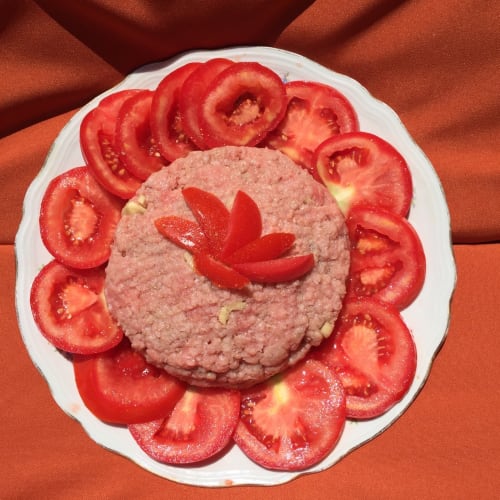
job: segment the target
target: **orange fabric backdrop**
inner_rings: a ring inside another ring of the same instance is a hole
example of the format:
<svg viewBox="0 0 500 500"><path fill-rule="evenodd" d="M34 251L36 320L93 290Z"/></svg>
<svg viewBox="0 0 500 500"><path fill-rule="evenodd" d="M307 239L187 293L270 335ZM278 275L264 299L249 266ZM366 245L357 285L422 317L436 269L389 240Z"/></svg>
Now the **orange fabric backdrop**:
<svg viewBox="0 0 500 500"><path fill-rule="evenodd" d="M0 486L2 498L189 498L244 498L258 493L270 498L494 498L500 489L498 463L500 440L497 430L500 402L498 387L500 349L496 329L500 299L500 166L498 161L500 56L499 3L493 2L415 0L337 0L172 1L84 0L77 2L0 0L0 200L0 261L2 292L0 299L1 336L5 343L0 351L3 422L1 426ZM284 485L267 488L200 489L163 480L95 444L53 401L47 385L30 360L18 330L14 301L15 271L14 239L22 214L22 204L26 189L39 170L54 138L77 109L140 65L167 58L185 50L240 45L271 45L300 53L332 69L355 78L375 96L392 107L430 159L439 175L449 204L458 274L448 337L435 362L426 385L408 411L387 431L325 472L302 477Z"/></svg>

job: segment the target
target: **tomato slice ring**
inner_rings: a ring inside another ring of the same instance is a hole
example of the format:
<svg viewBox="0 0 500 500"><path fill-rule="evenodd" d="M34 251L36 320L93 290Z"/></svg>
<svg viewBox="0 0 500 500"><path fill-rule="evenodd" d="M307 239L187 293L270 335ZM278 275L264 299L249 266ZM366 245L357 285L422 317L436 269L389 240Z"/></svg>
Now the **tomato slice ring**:
<svg viewBox="0 0 500 500"><path fill-rule="evenodd" d="M59 261L65 265L80 269L96 267L107 261L110 254L110 247L120 216L122 205L122 201L112 195L97 182L87 167L77 167L54 178L50 183L45 192L42 200L39 220L41 237L44 244L51 254Z"/></svg>
<svg viewBox="0 0 500 500"><path fill-rule="evenodd" d="M108 351L90 356L74 355L73 365L77 387L80 395L87 408L96 416L107 423L120 424L127 424L151 421L163 417L171 411L184 392L185 385L162 370L153 366L146 362L142 355L133 350L128 339L124 338L120 344Z"/></svg>
<svg viewBox="0 0 500 500"><path fill-rule="evenodd" d="M36 277L31 288L30 301L33 317L42 334L57 348L69 353L82 354L92 354L105 351L117 345L123 337L123 333L107 310L103 292L105 273L102 267L84 270L78 270L67 267L54 260L44 266Z"/></svg>
<svg viewBox="0 0 500 500"><path fill-rule="evenodd" d="M141 180L134 176L126 169L116 144L116 124L119 111L122 105L127 99L141 90L130 89L116 92L104 98L98 105L83 118L80 128L80 146L86 162L100 184L111 193L123 199L131 198L141 184Z"/></svg>
<svg viewBox="0 0 500 500"><path fill-rule="evenodd" d="M315 82L293 81L285 84L287 99L287 108L285 116L275 129L270 132L264 143L268 147L279 150L307 170L318 180L320 180L314 167L313 156L315 150L323 141L333 136L357 130L359 127L356 112L345 96L331 86Z"/></svg>
<svg viewBox="0 0 500 500"><path fill-rule="evenodd" d="M152 135L157 146L164 158L171 162L178 158L185 156L190 152L198 148L185 133L180 115L179 106L182 85L189 76L201 63L192 62L182 66L165 76L158 85L154 93L151 108L151 123L150 121Z"/></svg>
<svg viewBox="0 0 500 500"><path fill-rule="evenodd" d="M369 205L385 209L402 216L406 216L410 207L412 196L412 181L410 172L406 162L399 152L390 144L376 135L364 132L353 132L330 138L319 145L314 154L313 163L319 176L337 201L343 212L346 216L351 208L361 205Z"/></svg>
<svg viewBox="0 0 500 500"><path fill-rule="evenodd" d="M252 146L257 145L270 130L274 128L284 115L286 108L286 98L284 85L279 77L275 72L256 62L239 62L231 65L216 76L207 88L201 103L199 119L206 143L210 147L229 145Z"/></svg>
<svg viewBox="0 0 500 500"><path fill-rule="evenodd" d="M424 284L426 269L426 260L422 245L416 232L409 222L404 218L387 211L371 207L367 208L359 207L350 211L350 215L346 220L351 246L351 261L347 289L348 296L354 297L372 297L401 309L409 305L416 297Z"/></svg>
<svg viewBox="0 0 500 500"><path fill-rule="evenodd" d="M331 336L315 351L314 356L335 370L346 390L347 418L362 419L374 418L386 412L406 394L414 378L416 370L416 347L411 333L396 309L372 299L364 299L346 300Z"/></svg>
<svg viewBox="0 0 500 500"><path fill-rule="evenodd" d="M152 137L150 123L151 103L155 92L148 90L144 90L127 99L120 108L116 124L117 130L116 137L117 149L120 153L126 169L133 175L142 180L146 180L153 172L157 171L168 163L163 159Z"/></svg>
<svg viewBox="0 0 500 500"><path fill-rule="evenodd" d="M174 408L166 418L157 420L147 423L129 425L129 431L140 447L151 457L159 462L173 464L185 464L198 462L208 459L218 453L231 443L231 438L238 423L239 414L240 396L239 391L206 388L200 390L189 386Z"/></svg>
<svg viewBox="0 0 500 500"><path fill-rule="evenodd" d="M198 67L187 77L182 86L181 92L179 96L179 111L184 131L192 141L201 149L207 149L206 142L201 131L199 116L201 100L210 82L221 72L234 63L231 60L223 58L215 58L207 61Z"/></svg>
<svg viewBox="0 0 500 500"><path fill-rule="evenodd" d="M309 359L266 382L242 391L241 398L241 417L233 439L247 456L260 465L269 469L289 471L305 469L319 462L333 449L342 432L345 421L345 395L342 385L334 372L321 362Z"/></svg>

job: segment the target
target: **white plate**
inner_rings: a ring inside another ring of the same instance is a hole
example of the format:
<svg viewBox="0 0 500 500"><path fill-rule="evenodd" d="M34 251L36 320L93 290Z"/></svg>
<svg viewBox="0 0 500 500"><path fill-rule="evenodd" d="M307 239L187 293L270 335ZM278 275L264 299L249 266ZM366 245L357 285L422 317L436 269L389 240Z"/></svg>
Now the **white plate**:
<svg viewBox="0 0 500 500"><path fill-rule="evenodd" d="M24 342L33 361L47 381L57 404L67 413L78 420L92 439L103 446L129 458L148 471L171 480L191 485L216 486L249 484L274 485L287 482L301 474L317 472L330 467L349 452L373 438L394 422L411 403L425 382L435 356L446 335L449 318L449 305L456 278L450 239L450 220L445 198L438 178L429 161L412 139L392 109L372 97L365 88L352 79L329 70L299 55L268 47L238 47L223 50L190 52L161 63L141 67L122 82L87 104L69 121L55 141L40 172L29 188L25 197L23 217L16 239L17 274L16 301L19 324ZM235 446L217 460L199 466L179 467L160 464L147 457L134 442L126 429L104 424L93 416L82 403L75 385L71 362L44 339L33 321L29 301L29 293L33 279L44 264L52 260L39 238L38 215L42 197L50 180L64 171L83 164L79 143L79 126L84 115L94 107L102 97L118 90L129 88L154 88L166 74L186 63L194 61L204 61L214 57L224 57L234 60L258 61L276 71L285 80L314 80L332 85L348 98L358 113L361 130L377 134L395 146L407 160L413 177L414 197L409 218L422 240L427 260L427 275L422 292L412 305L403 312L404 318L414 335L418 354L416 377L409 391L402 401L381 417L365 422L348 422L339 442L331 454L320 463L304 472L274 472L261 468L248 459Z"/></svg>

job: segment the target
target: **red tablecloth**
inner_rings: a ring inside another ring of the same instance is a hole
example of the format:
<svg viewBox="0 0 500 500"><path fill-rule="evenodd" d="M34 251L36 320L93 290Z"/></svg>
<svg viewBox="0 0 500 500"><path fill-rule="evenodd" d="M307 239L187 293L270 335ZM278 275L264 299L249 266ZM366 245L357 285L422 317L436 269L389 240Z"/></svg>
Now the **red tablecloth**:
<svg viewBox="0 0 500 500"><path fill-rule="evenodd" d="M500 165L498 161L500 57L499 3L449 0L379 1L373 0L233 1L223 0L185 2L86 0L77 1L0 1L0 198L2 202L0 233L1 284L0 315L3 346L0 351L2 411L0 469L0 498L244 498L258 494L271 498L495 498L500 490L498 462L500 443L498 428L499 409L500 351L496 320L500 320ZM21 218L24 193L38 172L54 138L77 109L137 67L190 49L227 47L236 45L267 45L294 51L361 82L373 95L395 109L440 176L449 205L458 277L447 340L436 358L429 378L418 398L396 423L374 440L348 455L331 469L271 488L243 487L211 489L180 485L155 476L93 442L79 424L64 414L54 402L45 381L30 360L19 333L14 302L15 270L14 238Z"/></svg>

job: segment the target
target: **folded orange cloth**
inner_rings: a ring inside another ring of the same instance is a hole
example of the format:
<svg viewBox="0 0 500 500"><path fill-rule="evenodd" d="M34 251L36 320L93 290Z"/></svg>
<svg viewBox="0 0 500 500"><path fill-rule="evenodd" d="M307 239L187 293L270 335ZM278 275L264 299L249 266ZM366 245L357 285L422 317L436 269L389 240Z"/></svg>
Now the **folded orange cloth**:
<svg viewBox="0 0 500 500"><path fill-rule="evenodd" d="M0 457L1 498L200 498L245 498L259 491L268 498L494 498L500 489L500 482L494 469L500 450L500 440L496 428L500 404L496 382L500 377L500 349L494 327L499 319L500 195L498 82L500 74L499 3L448 0L408 2L307 0L185 2L86 0L78 2L28 1L1 2L0 61L0 244L1 280L4 290L0 297L1 333L5 343L0 351L3 421L0 432L3 452ZM18 329L14 303L15 269L14 239L22 214L25 191L40 169L51 144L69 118L89 100L122 80L127 73L144 64L165 59L187 50L217 48L237 45L269 45L293 51L359 81L376 97L393 108L433 164L441 180L450 210L458 276L448 337L433 366L428 381L414 403L396 423L370 443L353 452L330 469L270 488L199 489L156 477L125 459L96 445L75 421L64 414L53 400L45 382L29 358Z"/></svg>

